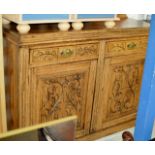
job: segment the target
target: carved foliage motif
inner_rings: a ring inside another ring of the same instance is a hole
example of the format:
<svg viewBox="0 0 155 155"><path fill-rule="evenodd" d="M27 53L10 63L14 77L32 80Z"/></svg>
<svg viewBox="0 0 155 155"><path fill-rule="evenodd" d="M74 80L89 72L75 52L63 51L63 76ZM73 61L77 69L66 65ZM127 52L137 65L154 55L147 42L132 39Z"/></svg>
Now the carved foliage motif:
<svg viewBox="0 0 155 155"><path fill-rule="evenodd" d="M43 62L57 63L59 60L61 63L62 58L66 59L71 57L76 59L77 58L83 58L88 59L88 56L95 57L95 58L97 57L98 49L98 45L94 44L87 44L85 45L68 46L60 47L54 47L42 49L39 49L31 50L30 55L30 59L31 63L45 63ZM64 58L61 53L63 52L61 51L67 51L65 50L72 51L73 54Z"/></svg>
<svg viewBox="0 0 155 155"><path fill-rule="evenodd" d="M58 57L57 55L58 49L59 48L51 48L53 49L49 48L50 49L46 48L48 49L42 49L32 50L31 53L31 62L36 63L37 62L52 61L57 61Z"/></svg>
<svg viewBox="0 0 155 155"><path fill-rule="evenodd" d="M111 94L108 99L109 111L109 115L114 115L116 114L125 112L130 111L137 108L136 107L138 101L137 96L138 96L141 79L140 66L138 66L142 64L138 63L136 64L130 64L113 66L112 69L112 70L114 77L112 83Z"/></svg>
<svg viewBox="0 0 155 155"><path fill-rule="evenodd" d="M107 51L110 52L122 52L130 50L136 50L141 49L139 50L144 50L146 49L147 41L148 40L142 39L137 40L139 39L135 40L128 41L130 40L126 41L116 41L108 42L107 47ZM133 48L129 48L131 44L131 46L134 45Z"/></svg>
<svg viewBox="0 0 155 155"><path fill-rule="evenodd" d="M147 44L147 40L142 40L144 39L140 40L139 41L139 48L145 50L146 50Z"/></svg>
<svg viewBox="0 0 155 155"><path fill-rule="evenodd" d="M115 42L117 43L113 42L109 42L108 45L108 52L121 52L125 51L126 47L125 48L125 43L123 42Z"/></svg>
<svg viewBox="0 0 155 155"><path fill-rule="evenodd" d="M49 121L50 120L57 119L62 117L69 116L75 114L77 114L79 118L77 125L80 126L80 119L82 111L82 106L83 99L82 88L84 84L84 73L80 73L82 74L78 74L61 77L57 77L48 79L42 79L43 84L42 85L42 91L41 112L41 122Z"/></svg>
<svg viewBox="0 0 155 155"><path fill-rule="evenodd" d="M94 44L92 44L85 46L81 46L77 47L77 55L83 56L86 55L97 55L98 47L98 46Z"/></svg>

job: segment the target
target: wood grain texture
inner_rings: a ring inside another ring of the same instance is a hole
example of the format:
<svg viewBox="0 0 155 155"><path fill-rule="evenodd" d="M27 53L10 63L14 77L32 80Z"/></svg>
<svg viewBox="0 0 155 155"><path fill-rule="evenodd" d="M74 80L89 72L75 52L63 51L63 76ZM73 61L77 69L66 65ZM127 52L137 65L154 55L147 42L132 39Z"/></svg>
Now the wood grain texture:
<svg viewBox="0 0 155 155"><path fill-rule="evenodd" d="M104 64L104 69L102 81L103 85L102 93L100 90L100 94L101 98L99 102L97 103L98 107L98 112L93 115L95 115L94 120L95 118L94 130L100 130L114 125L115 124L124 122L130 119L135 119L136 115L137 108L140 90L141 80L143 71L144 57L142 57L138 55L128 55L128 57L124 56L118 57L114 57L105 59Z"/></svg>
<svg viewBox="0 0 155 155"><path fill-rule="evenodd" d="M11 70L13 70L11 67L14 67L14 69L11 73L9 78L11 78L8 85L13 87L7 89L7 96L11 95L11 101L8 101L8 123L9 129L12 129L24 127L50 121L72 115L76 114L78 116L76 137L83 136L89 133L92 106L93 102L93 97L95 81L96 64L97 64L98 46L99 45L95 44L75 46L76 51L76 55L81 62L73 63L63 63L69 61L68 57L62 57L62 59L68 59L66 60L58 61L57 64L45 64L45 59L40 58L40 65L31 65L31 53L32 51L25 47L16 48L13 48L17 46L7 40L8 44L9 44L6 50L6 56L9 60L13 60L7 66L7 77ZM18 56L14 60L15 55ZM18 93L18 98L15 97ZM18 50L18 55L17 55L16 51ZM84 57L80 57L82 56L84 52ZM47 62L49 61L47 58Z"/></svg>
<svg viewBox="0 0 155 155"><path fill-rule="evenodd" d="M88 135L83 137L76 138L77 141L91 141L99 139L105 136L113 134L113 133L121 131L125 129L133 127L135 124L135 120L132 120L128 121L122 124L118 124L114 126L107 128L103 130L99 130L98 132L92 132Z"/></svg>
<svg viewBox="0 0 155 155"><path fill-rule="evenodd" d="M145 37L133 37L135 38L131 37L133 38L125 38L121 39L111 40L107 42L106 47L105 57L109 57L122 55L137 54L137 53L144 54L145 56L147 44L147 39L149 38Z"/></svg>
<svg viewBox="0 0 155 155"><path fill-rule="evenodd" d="M31 101L30 101L32 109L31 108L32 124L36 124L40 122L45 122L72 115L75 114L78 116L77 127L77 136L83 136L84 134L88 134L91 115L92 101L93 100L92 95L93 90L94 92L95 75L93 74L96 70L96 61L92 62L93 63L88 62L84 62L72 64L64 64L52 66L47 66L32 68L30 73L31 77L30 85L31 95ZM24 108L27 105L23 105ZM35 113L33 109L36 109Z"/></svg>
<svg viewBox="0 0 155 155"><path fill-rule="evenodd" d="M17 51L18 51L18 47L14 44L13 44L5 39L4 38L5 45L4 49L5 49L4 55L5 61L5 81L6 95L6 99L7 117L7 121L8 129L13 128L14 128L18 125L17 124L19 118L18 107L18 87L17 87L19 83L18 71L18 63L19 65Z"/></svg>
<svg viewBox="0 0 155 155"><path fill-rule="evenodd" d="M99 50L99 54L97 68L96 81L95 90L94 101L92 113L92 118L91 127L90 131L93 132L95 131L97 127L98 121L102 119L100 117L98 120L98 116L100 115L100 104L102 101L102 97L101 99L103 92L103 87L104 87L103 83L104 67L104 57L105 45L105 41L101 41L100 43Z"/></svg>
<svg viewBox="0 0 155 155"><path fill-rule="evenodd" d="M36 47L30 51L30 62L34 67L34 65L53 64L68 62L74 62L76 61L96 59L98 56L98 43L92 43L88 44L87 41L84 45L84 43L78 45L77 43L74 45L69 45L71 46L65 45L67 46L52 47L48 46L43 48L36 48Z"/></svg>
<svg viewBox="0 0 155 155"><path fill-rule="evenodd" d="M2 38L2 15L0 15L0 78L1 76L0 85L0 133L5 132L7 131L6 118L6 108L5 95L5 91L4 76L4 66L3 62L4 64L3 53Z"/></svg>
<svg viewBox="0 0 155 155"><path fill-rule="evenodd" d="M18 87L19 92L19 96L17 102L18 100L18 106L19 114L18 127L25 127L33 124L29 123L31 122L31 118L30 111L31 104L29 100L31 92L30 91L30 78L29 61L29 49L27 48L20 48L18 52L19 52L19 57L18 62L19 60L18 73L18 82L19 82L17 86L14 87ZM26 106L23 106L24 105Z"/></svg>
<svg viewBox="0 0 155 155"><path fill-rule="evenodd" d="M106 135L134 125L141 81L145 56L148 33L148 28L146 23L136 21L125 20L122 22L118 22L116 27L112 29L105 29L102 23L86 23L83 31L78 31L60 32L56 30L54 25L37 25L33 26L29 34L23 35L18 34L14 29L12 25L10 30L5 29L4 36L6 42L5 57L11 61L7 63L6 71L9 81L6 90L9 101L11 104L7 114L8 118L11 118L10 129L13 128L25 127L66 117L72 115L78 115L76 135L76 139L91 139Z"/></svg>

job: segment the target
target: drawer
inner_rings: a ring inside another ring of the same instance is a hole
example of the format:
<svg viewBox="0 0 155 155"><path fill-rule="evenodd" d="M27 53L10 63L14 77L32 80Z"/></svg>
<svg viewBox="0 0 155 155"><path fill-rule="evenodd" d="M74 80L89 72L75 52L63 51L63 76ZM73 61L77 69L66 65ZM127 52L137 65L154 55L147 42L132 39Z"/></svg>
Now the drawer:
<svg viewBox="0 0 155 155"><path fill-rule="evenodd" d="M85 45L69 46L61 47L59 48L58 61L60 62L64 62L77 61L84 60L97 59L98 55L98 44L85 44Z"/></svg>
<svg viewBox="0 0 155 155"><path fill-rule="evenodd" d="M59 48L44 48L42 49L36 49L30 50L30 64L43 64L41 63L48 64L53 64L58 62L58 54Z"/></svg>
<svg viewBox="0 0 155 155"><path fill-rule="evenodd" d="M69 46L51 47L47 48L35 49L30 50L30 64L34 65L45 64L53 64L67 62L77 61L84 60L97 59L98 55L98 44L93 43L95 44L91 44L73 45Z"/></svg>
<svg viewBox="0 0 155 155"><path fill-rule="evenodd" d="M135 53L139 53L144 54L146 53L147 43L147 38L145 37L141 37L139 38L128 38L125 40L118 40L108 41L106 44L106 49L105 56L117 56L130 54Z"/></svg>

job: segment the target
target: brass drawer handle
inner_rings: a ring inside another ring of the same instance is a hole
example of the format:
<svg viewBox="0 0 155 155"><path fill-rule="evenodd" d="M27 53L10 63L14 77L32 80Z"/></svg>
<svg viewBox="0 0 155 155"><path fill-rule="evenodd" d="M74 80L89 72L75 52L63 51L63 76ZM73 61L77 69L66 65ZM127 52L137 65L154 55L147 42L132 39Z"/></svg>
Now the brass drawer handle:
<svg viewBox="0 0 155 155"><path fill-rule="evenodd" d="M72 56L73 52L71 49L63 49L65 50L61 51L61 53L60 53L62 57L66 58Z"/></svg>
<svg viewBox="0 0 155 155"><path fill-rule="evenodd" d="M130 42L127 46L128 49L132 49L136 48L136 44L132 42L131 44Z"/></svg>

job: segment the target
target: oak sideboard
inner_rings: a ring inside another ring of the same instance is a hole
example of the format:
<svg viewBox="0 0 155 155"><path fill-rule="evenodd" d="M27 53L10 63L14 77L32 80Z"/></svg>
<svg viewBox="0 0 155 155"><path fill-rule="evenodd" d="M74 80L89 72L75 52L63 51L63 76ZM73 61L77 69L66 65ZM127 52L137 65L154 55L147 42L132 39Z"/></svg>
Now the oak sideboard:
<svg viewBox="0 0 155 155"><path fill-rule="evenodd" d="M80 31L71 30L67 32L58 31L56 24L44 24L32 25L30 32L27 34L20 34L15 30L16 24L11 24L9 29L4 29L4 46L5 68L5 76L8 130L20 128L37 124L76 114L78 117L76 135L77 140L93 140L113 133L134 126L140 90L142 76L148 38L149 24L141 21L127 19L123 21L118 22L114 28L106 29L102 22L85 23L85 27Z"/></svg>

